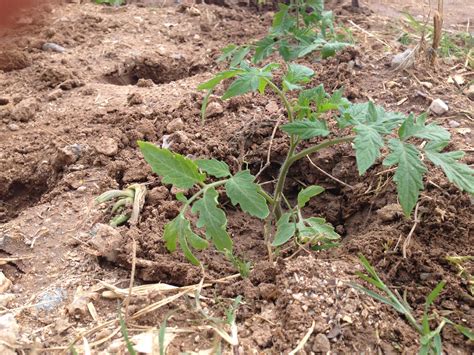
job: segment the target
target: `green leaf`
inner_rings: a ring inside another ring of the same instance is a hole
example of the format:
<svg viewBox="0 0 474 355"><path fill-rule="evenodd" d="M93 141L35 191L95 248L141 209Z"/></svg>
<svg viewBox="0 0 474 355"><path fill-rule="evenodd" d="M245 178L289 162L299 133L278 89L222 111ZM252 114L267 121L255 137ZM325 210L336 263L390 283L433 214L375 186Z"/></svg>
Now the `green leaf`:
<svg viewBox="0 0 474 355"><path fill-rule="evenodd" d="M179 154L169 151L171 150L159 148L153 144L147 142L139 141L138 142L139 147L145 159L151 167L154 172L163 177L163 182L167 184L172 184L179 188L187 189L191 188L194 184L202 182L205 180L206 176L198 171L198 166L191 160Z"/></svg>
<svg viewBox="0 0 474 355"><path fill-rule="evenodd" d="M409 216L417 203L420 191L423 190L423 175L427 170L420 158L420 154L414 145L403 142L397 139L391 139L389 142L389 147L391 152L385 159L383 164L387 166L398 165L393 179L397 186L399 200L405 215Z"/></svg>
<svg viewBox="0 0 474 355"><path fill-rule="evenodd" d="M323 46L321 50L321 57L324 59L335 55L337 51L339 51L345 47L350 45L349 43L339 42L328 42L323 45Z"/></svg>
<svg viewBox="0 0 474 355"><path fill-rule="evenodd" d="M284 213L280 218L277 223L277 229L274 240L272 243L272 246L276 247L284 244L290 240L290 238L294 236L296 228L295 222L290 222L291 213Z"/></svg>
<svg viewBox="0 0 474 355"><path fill-rule="evenodd" d="M237 49L233 55L230 65L231 67L235 67L239 65L245 58L250 51L250 48L245 46L238 49Z"/></svg>
<svg viewBox="0 0 474 355"><path fill-rule="evenodd" d="M313 121L305 120L300 121L295 121L281 126L281 130L291 135L293 134L297 135L302 139L309 139L317 136L321 136L323 137L329 135L329 130L328 130L325 122L317 120Z"/></svg>
<svg viewBox="0 0 474 355"><path fill-rule="evenodd" d="M297 225L298 231L301 237L309 238L313 242L319 241L317 239L325 238L335 240L341 237L334 231L334 227L330 224L325 222L327 221L323 218L311 217L312 218L305 219L303 223L298 223Z"/></svg>
<svg viewBox="0 0 474 355"><path fill-rule="evenodd" d="M259 192L261 187L253 182L254 178L251 174L249 170L244 170L231 177L225 185L227 194L234 206L240 205L243 211L261 219L265 219L269 215L269 210L265 199Z"/></svg>
<svg viewBox="0 0 474 355"><path fill-rule="evenodd" d="M433 140L438 141L449 141L451 137L449 132L444 128L433 123L426 125L426 113L419 116L415 119L415 117L412 113L408 116L401 126L398 133L401 140L405 140L411 137L415 137L423 139Z"/></svg>
<svg viewBox="0 0 474 355"><path fill-rule="evenodd" d="M269 36L265 37L256 43L255 53L253 59L253 63L257 63L267 58L273 51L273 49L277 42L275 40L273 36Z"/></svg>
<svg viewBox="0 0 474 355"><path fill-rule="evenodd" d="M298 205L299 208L303 208L306 204L311 198L320 194L325 190L322 186L313 185L307 187L299 192L297 197Z"/></svg>
<svg viewBox="0 0 474 355"><path fill-rule="evenodd" d="M354 130L357 134L354 140L354 144L356 152L356 158L359 174L362 175L372 166L380 155L380 149L385 145L382 137L378 131L374 126L366 124L359 124L354 127Z"/></svg>
<svg viewBox="0 0 474 355"><path fill-rule="evenodd" d="M241 75L232 83L222 97L223 101L224 100L237 96L245 94L250 92L255 91L259 88L260 79L253 72L249 72Z"/></svg>
<svg viewBox="0 0 474 355"><path fill-rule="evenodd" d="M217 159L199 159L194 161L196 162L196 163L201 170L207 173L212 176L219 178L226 177L231 175L229 168L229 167L225 162L216 160Z"/></svg>
<svg viewBox="0 0 474 355"><path fill-rule="evenodd" d="M454 183L457 187L470 193L470 194L474 194L474 170L467 165L459 162L458 160L464 156L464 152L459 151L455 151L443 153L430 149L426 149L425 152L428 159L443 170L450 182Z"/></svg>
<svg viewBox="0 0 474 355"><path fill-rule="evenodd" d="M302 65L292 63L288 65L288 71L283 78L282 84L285 90L290 90L301 89L300 83L305 83L309 82L314 73L312 69Z"/></svg>
<svg viewBox="0 0 474 355"><path fill-rule="evenodd" d="M226 250L232 251L232 241L226 230L227 223L227 219L224 211L218 208L218 192L213 188L207 188L204 193L203 198L193 204L192 213L199 214L199 218L196 224L197 227L201 228L205 228L207 238L213 241L217 249L221 251Z"/></svg>
<svg viewBox="0 0 474 355"><path fill-rule="evenodd" d="M177 217L170 222L166 224L164 231L164 240L165 240L167 249L171 252L176 250L178 242L186 258L194 265L200 265L199 261L192 253L188 243L195 249L201 250L207 248L208 242L200 237L191 230L190 222L180 213Z"/></svg>
<svg viewBox="0 0 474 355"><path fill-rule="evenodd" d="M246 56L250 51L250 48L247 46L237 46L233 44L230 45L221 50L223 54L217 59L217 62L225 61L226 60L230 60L230 67L236 67L243 61Z"/></svg>
<svg viewBox="0 0 474 355"><path fill-rule="evenodd" d="M438 296L443 289L446 283L445 281L441 281L431 292L427 297L426 299L425 306L426 308L430 306Z"/></svg>
<svg viewBox="0 0 474 355"><path fill-rule="evenodd" d="M243 73L244 71L240 69L231 69L233 70L229 70L221 72L217 74L213 78L206 82L201 84L196 88L199 90L211 90L215 88L219 83L226 79L228 79L236 76Z"/></svg>

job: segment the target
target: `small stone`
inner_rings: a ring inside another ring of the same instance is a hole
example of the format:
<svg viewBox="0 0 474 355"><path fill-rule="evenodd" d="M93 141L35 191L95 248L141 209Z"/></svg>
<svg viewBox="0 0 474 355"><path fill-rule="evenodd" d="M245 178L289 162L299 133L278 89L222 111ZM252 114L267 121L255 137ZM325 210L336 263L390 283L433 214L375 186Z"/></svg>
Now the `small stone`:
<svg viewBox="0 0 474 355"><path fill-rule="evenodd" d="M59 53L62 53L66 51L67 50L63 47L55 43L44 43L42 46L42 50L45 51L51 51Z"/></svg>
<svg viewBox="0 0 474 355"><path fill-rule="evenodd" d="M331 351L331 345L329 340L325 334L320 333L316 335L316 336L312 346L312 350L317 353L320 353L325 354Z"/></svg>
<svg viewBox="0 0 474 355"><path fill-rule="evenodd" d="M274 101L270 101L265 107L266 111L272 114L278 112L279 108L278 104Z"/></svg>
<svg viewBox="0 0 474 355"><path fill-rule="evenodd" d="M456 128L460 126L460 123L454 120L450 120L448 124L451 128Z"/></svg>
<svg viewBox="0 0 474 355"><path fill-rule="evenodd" d="M68 145L58 150L58 152L54 160L54 166L57 168L63 168L64 166L68 166L75 163L81 156L83 148L80 144L73 144L72 145Z"/></svg>
<svg viewBox="0 0 474 355"><path fill-rule="evenodd" d="M1 294L0 295L0 307L8 307L9 303L14 300L17 296L15 294L9 293L3 293Z"/></svg>
<svg viewBox="0 0 474 355"><path fill-rule="evenodd" d="M210 117L214 117L219 115L223 113L224 110L222 106L219 102L213 101L209 103L206 110L206 116L210 118Z"/></svg>
<svg viewBox="0 0 474 355"><path fill-rule="evenodd" d="M2 97L0 97L0 106L2 106L6 105L10 102L8 98Z"/></svg>
<svg viewBox="0 0 474 355"><path fill-rule="evenodd" d="M433 84L430 82L424 81L422 81L420 82L422 86L428 89L432 89L433 88Z"/></svg>
<svg viewBox="0 0 474 355"><path fill-rule="evenodd" d="M14 120L23 122L27 122L31 120L35 117L36 112L39 108L38 104L34 98L28 98L21 101L14 107L12 112L12 116Z"/></svg>
<svg viewBox="0 0 474 355"><path fill-rule="evenodd" d="M17 131L21 128L16 124L12 123L8 125L7 128L11 131Z"/></svg>
<svg viewBox="0 0 474 355"><path fill-rule="evenodd" d="M148 79L140 78L137 83L137 87L146 88L152 87L154 86L154 82L150 79Z"/></svg>
<svg viewBox="0 0 474 355"><path fill-rule="evenodd" d="M98 142L96 143L95 148L98 153L103 154L107 156L115 156L118 152L118 144L116 140L112 138L103 138Z"/></svg>
<svg viewBox="0 0 474 355"><path fill-rule="evenodd" d="M81 186L80 186L75 190L81 193L85 193L83 192L87 191L87 187L83 185Z"/></svg>
<svg viewBox="0 0 474 355"><path fill-rule="evenodd" d="M440 99L437 99L433 100L429 108L429 110L437 115L442 115L447 112L448 112L449 108L447 104L443 101Z"/></svg>
<svg viewBox="0 0 474 355"><path fill-rule="evenodd" d="M13 314L12 313L8 313L0 316L0 354L5 355L16 355L16 351L6 344L10 344L14 345L19 337L19 327Z"/></svg>
<svg viewBox="0 0 474 355"><path fill-rule="evenodd" d="M188 14L192 16L200 16L201 14L200 10L194 7L191 7L187 9Z"/></svg>
<svg viewBox="0 0 474 355"><path fill-rule="evenodd" d="M181 118L177 118L168 123L168 124L166 127L168 133L173 133L177 131L180 131L184 129L184 124Z"/></svg>
<svg viewBox="0 0 474 355"><path fill-rule="evenodd" d="M144 101L142 95L138 93L132 93L128 95L127 100L127 101L130 106L135 105L139 105L143 103Z"/></svg>
<svg viewBox="0 0 474 355"><path fill-rule="evenodd" d="M9 290L12 285L12 283L0 270L0 293L3 293Z"/></svg>

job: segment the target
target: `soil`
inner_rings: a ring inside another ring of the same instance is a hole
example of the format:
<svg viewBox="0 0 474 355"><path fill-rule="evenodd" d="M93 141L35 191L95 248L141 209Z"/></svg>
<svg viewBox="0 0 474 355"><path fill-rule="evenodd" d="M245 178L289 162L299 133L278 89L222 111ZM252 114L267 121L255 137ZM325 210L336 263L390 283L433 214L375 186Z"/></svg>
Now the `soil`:
<svg viewBox="0 0 474 355"><path fill-rule="evenodd" d="M0 266L0 270L14 283L8 291L15 298L7 304L0 304L0 314L13 313L22 331L13 347L24 352L64 352L74 340L89 343L95 353L126 353L117 322L117 301L104 291L114 286L128 291L132 265L136 267L134 284L146 286L142 294L131 296L128 315L147 308L146 317L134 317L126 323L133 338L169 318L167 326L174 337L167 353L212 349L220 338L216 333L235 297L243 296L236 317L239 346L223 345L224 354L289 353L312 330L301 353L415 353L420 345L418 335L396 311L355 291L347 282L358 280L354 272L362 269L356 255L363 252L388 285L403 293L417 316L422 315L425 298L441 279L447 281L446 288L433 305L436 313L471 328L474 324L473 299L468 282L445 257L473 255L473 198L455 188L432 166L419 205L419 219L404 259L402 246L415 221L401 217L391 171L378 164L362 177L358 176L353 152L348 144L328 149L294 165L285 190L291 199L302 186L318 183L327 191L309 203L303 214L325 217L343 237L339 248L315 253L290 247L282 250L274 264L268 262L262 222L230 206L222 195L237 256L253 264L249 278L241 278L226 257L211 249L196 253L204 268L191 266L179 252L168 253L162 239L164 225L178 214L180 203L174 200L175 191L153 174L138 151L136 140L170 144L171 150L197 158L211 157L225 161L235 173L245 162L255 174L265 164L274 125L284 113L276 97L248 95L223 102L211 96L216 113L202 125L199 111L204 94L195 88L225 66L215 62L222 48L231 43L246 43L265 35L273 14L246 7L207 5L146 6L139 4L116 8L80 3L40 7L19 17L17 26L0 32L0 258L18 258ZM395 72L389 67L392 56L406 48L396 40L399 30L395 21L375 14L353 13L340 5L333 5L339 20L351 29L357 45L326 60L303 60L318 73L309 85L323 83L329 92L341 88L351 101L373 101L395 111L422 113L436 97L450 105L448 114L428 118L446 127L454 137L449 149L465 150L465 162L472 165L472 102L464 93L474 73L464 66L464 58L440 59L434 69L421 59L412 71ZM108 189L123 188L134 183L145 183L149 192L138 226L106 227L110 216L106 206L96 206L94 198ZM286 138L278 132L273 139L269 167L258 177L262 182L274 179L288 149ZM442 331L444 350L450 354L471 354L474 347L450 327ZM49 42L65 47L65 52L43 51L43 44ZM195 290L203 278L200 302L182 290ZM467 79L463 88L447 80L455 73ZM342 185L314 168L314 164L347 184ZM156 284L178 286L166 292L157 291ZM473 274L473 262L463 264ZM468 19L456 17L458 23Z"/></svg>

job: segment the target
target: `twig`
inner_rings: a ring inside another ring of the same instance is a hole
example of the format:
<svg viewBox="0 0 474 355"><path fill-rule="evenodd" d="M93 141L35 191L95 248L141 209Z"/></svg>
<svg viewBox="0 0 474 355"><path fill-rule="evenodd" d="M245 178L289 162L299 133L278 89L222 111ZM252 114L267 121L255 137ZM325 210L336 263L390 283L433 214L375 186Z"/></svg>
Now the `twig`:
<svg viewBox="0 0 474 355"><path fill-rule="evenodd" d="M329 177L339 183L345 186L351 188L349 189L354 189L354 187L344 182L330 174L318 166L313 162L309 156L307 156L307 158L312 166L325 175Z"/></svg>
<svg viewBox="0 0 474 355"><path fill-rule="evenodd" d="M296 348L289 353L289 355L294 355L298 353L299 351L303 349L309 338L313 332L315 327L315 321L313 320L311 327L310 327L305 335L301 340Z"/></svg>
<svg viewBox="0 0 474 355"><path fill-rule="evenodd" d="M375 39L376 40L391 49L393 49L393 47L388 43L382 40L375 35L369 32L353 22L354 21L350 20L348 22L357 29L368 36Z"/></svg>
<svg viewBox="0 0 474 355"><path fill-rule="evenodd" d="M132 295L132 291L134 282L136 266L136 251L137 247L135 238L134 240L133 238L132 249L132 262L131 275L129 287L128 295L125 301L125 321L129 320L128 319L128 315L130 300Z"/></svg>
<svg viewBox="0 0 474 355"><path fill-rule="evenodd" d="M261 168L259 172L256 174L255 179L257 179L262 172L270 165L271 152L275 135L280 124L281 120L283 116L281 114L278 118L273 130L272 133L269 144L269 147L267 153L267 157L265 165Z"/></svg>
<svg viewBox="0 0 474 355"><path fill-rule="evenodd" d="M420 221L418 218L419 201L416 205L414 213L414 223L412 227L403 244L402 253L403 251L403 258L405 258L406 260L407 254L407 249L409 245L413 234L417 226Z"/></svg>

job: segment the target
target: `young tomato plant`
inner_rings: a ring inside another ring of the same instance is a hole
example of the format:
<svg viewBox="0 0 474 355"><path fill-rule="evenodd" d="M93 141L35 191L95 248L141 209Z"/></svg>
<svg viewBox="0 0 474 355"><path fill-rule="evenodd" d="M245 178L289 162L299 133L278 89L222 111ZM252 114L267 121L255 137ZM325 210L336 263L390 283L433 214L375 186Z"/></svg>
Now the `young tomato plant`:
<svg viewBox="0 0 474 355"><path fill-rule="evenodd" d="M275 15L268 35L252 45L237 46L232 44L222 50L222 54L217 61L230 60L230 67L236 67L245 59L249 53L253 51L252 62L258 63L270 56L276 50L282 57L287 62L307 55L317 51L323 59L332 56L338 51L350 44L343 41L335 34L332 11L324 11L324 0L294 0L289 5L280 3L279 10Z"/></svg>
<svg viewBox="0 0 474 355"><path fill-rule="evenodd" d="M409 323L420 335L420 347L419 354L427 355L430 354L442 355L442 347L441 332L445 325L451 325L470 340L474 340L474 335L471 330L461 325L455 323L444 317L441 318L437 327L433 331L430 327L430 320L436 319L436 313L429 314L429 310L434 301L442 291L445 285L445 281L441 281L426 298L425 302L423 315L420 323L415 317L410 307L404 298L396 291L392 291L380 278L373 267L365 257L361 255L360 260L368 275L357 271L357 275L363 280L375 287L378 292L375 292L356 283L352 283L351 286L360 291L381 302L389 305L406 318Z"/></svg>
<svg viewBox="0 0 474 355"><path fill-rule="evenodd" d="M425 161L429 160L444 171L448 179L461 189L474 194L474 181L473 170L458 161L463 156L462 152L442 152L450 140L449 132L433 123L426 124L426 115L415 116L387 111L371 102L352 104L338 90L331 95L327 94L322 85L304 90L302 85L308 83L314 74L313 70L305 66L292 63L288 64L280 84L273 81L272 71L280 66L273 63L260 68L252 67L244 61L239 67L219 73L215 77L198 87L208 91L202 108L203 118L206 111L207 100L217 85L225 80L234 79L221 98L226 99L252 92L263 94L270 90L280 98L286 112L288 122L279 128L289 136L289 148L272 193L265 192L255 181L249 170L244 170L232 175L226 163L215 160L191 160L180 155L144 142L139 142L140 149L155 172L163 177L162 181L183 189L198 188L197 192L187 200L182 193L176 197L184 203L181 213L166 226L164 235L169 251L175 250L178 242L186 257L194 263L199 263L189 248L203 249L211 240L218 250L231 250L232 242L227 232L225 212L218 207L219 188L225 192L234 206L238 206L251 215L272 222L277 231L271 239L267 232L266 239L269 249L280 246L294 238L295 242L307 244L314 249L322 249L336 245L335 241L339 238L333 227L320 217L305 217L301 211L309 199L323 192L320 186L311 186L301 190L293 207L284 193L285 180L292 165L300 159L331 146L350 142L355 150L357 167L361 176L381 158L381 149L387 147L389 153L383 161L385 166L394 166L395 172L393 179L397 186L399 200L406 216L410 216L423 187L423 176L427 170ZM188 208L199 216L196 227L205 229L206 240L192 231L187 215ZM340 137L330 130L326 120L334 116L340 128L351 128L352 134ZM297 99L290 99L289 91L298 91ZM218 180L207 183L210 175ZM314 138L318 138L319 143L312 144Z"/></svg>

